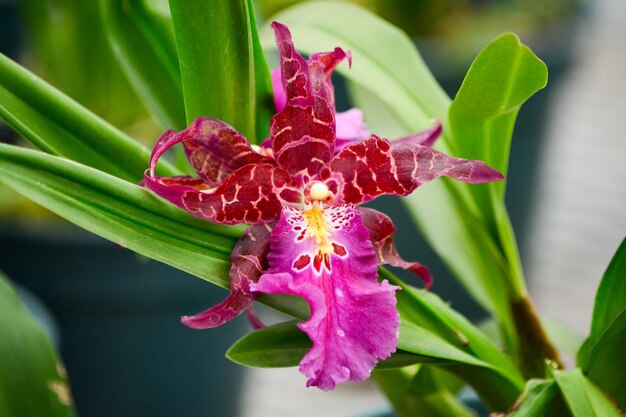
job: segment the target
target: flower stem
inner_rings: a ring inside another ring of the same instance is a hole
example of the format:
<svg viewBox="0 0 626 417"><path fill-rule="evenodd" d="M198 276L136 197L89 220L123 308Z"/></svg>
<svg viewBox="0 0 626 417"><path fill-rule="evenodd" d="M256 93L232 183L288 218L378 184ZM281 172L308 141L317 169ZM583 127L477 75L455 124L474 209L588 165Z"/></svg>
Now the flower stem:
<svg viewBox="0 0 626 417"><path fill-rule="evenodd" d="M523 373L527 378L536 377L545 377L546 364L549 362L553 363L557 368L562 369L563 365L557 350L549 339L545 331L534 306L526 293L523 297L510 301L511 312L513 317L517 335L519 339L519 351L518 360Z"/></svg>

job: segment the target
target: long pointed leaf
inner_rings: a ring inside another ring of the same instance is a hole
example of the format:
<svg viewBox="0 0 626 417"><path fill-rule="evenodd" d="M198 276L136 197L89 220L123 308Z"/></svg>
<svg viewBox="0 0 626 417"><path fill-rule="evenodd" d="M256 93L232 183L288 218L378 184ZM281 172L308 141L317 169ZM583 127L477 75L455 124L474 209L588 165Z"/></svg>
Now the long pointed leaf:
<svg viewBox="0 0 626 417"><path fill-rule="evenodd" d="M626 285L623 284L626 277L626 237L620 245L603 276L596 294L591 329L590 334L579 353L578 362L584 369L589 359L589 351L601 335L607 329L617 316L623 309L626 304Z"/></svg>
<svg viewBox="0 0 626 417"><path fill-rule="evenodd" d="M116 176L134 182L140 181L149 161L149 151L121 132L8 58L0 54L0 116L15 130L34 145L46 152L64 157L89 165ZM176 172L165 162L161 167L162 173L171 175Z"/></svg>
<svg viewBox="0 0 626 417"><path fill-rule="evenodd" d="M272 83L270 76L270 72L260 41L252 0L247 0L249 14L253 53L254 65L254 70L256 113L256 140L250 136L249 140L253 143L259 143L269 136L270 131L269 127L271 118L274 113L274 107Z"/></svg>
<svg viewBox="0 0 626 417"><path fill-rule="evenodd" d="M566 371L556 371L552 374L562 393L566 403L573 417L620 417L620 413L602 393L587 380L579 368Z"/></svg>
<svg viewBox="0 0 626 417"><path fill-rule="evenodd" d="M127 248L197 276L222 287L229 288L228 268L230 264L229 255L244 228L218 225L196 218L179 208L163 200L144 188L77 163L38 152L0 143L0 177L2 182L34 201L78 226ZM283 296L266 296L261 298L262 302L295 317L303 317L307 308L301 300Z"/></svg>
<svg viewBox="0 0 626 417"><path fill-rule="evenodd" d="M186 271L227 288L228 255L234 245L240 230L212 224L196 218L155 196L151 192L136 185L73 162L26 149L2 144L0 148L0 170L2 182L66 219L92 232L134 251Z"/></svg>
<svg viewBox="0 0 626 417"><path fill-rule="evenodd" d="M181 71L187 121L189 123L199 115L215 117L228 123L248 138L255 138L255 102L253 54L248 5L247 0L203 0L199 1L177 0L170 0L170 7L173 21Z"/></svg>

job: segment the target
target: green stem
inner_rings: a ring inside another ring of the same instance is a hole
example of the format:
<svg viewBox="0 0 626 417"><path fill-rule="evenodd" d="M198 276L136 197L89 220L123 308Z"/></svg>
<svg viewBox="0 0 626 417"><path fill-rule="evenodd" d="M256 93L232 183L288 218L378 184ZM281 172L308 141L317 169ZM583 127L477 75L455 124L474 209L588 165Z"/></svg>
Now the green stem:
<svg viewBox="0 0 626 417"><path fill-rule="evenodd" d="M527 378L545 376L546 362L552 362L559 368L564 368L557 350L549 339L545 331L533 304L527 294L521 298L514 300L510 300L510 306L517 334L519 338L519 352L518 357L521 369Z"/></svg>

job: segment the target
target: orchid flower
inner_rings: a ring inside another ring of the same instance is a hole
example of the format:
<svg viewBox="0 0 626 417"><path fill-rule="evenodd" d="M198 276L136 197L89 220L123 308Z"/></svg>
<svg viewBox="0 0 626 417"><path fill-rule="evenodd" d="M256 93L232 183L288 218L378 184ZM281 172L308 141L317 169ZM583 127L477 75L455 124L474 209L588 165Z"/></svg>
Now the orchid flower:
<svg viewBox="0 0 626 417"><path fill-rule="evenodd" d="M482 162L453 158L430 148L442 129L440 125L393 143L374 134L361 141L349 136L339 148L331 71L350 55L341 49L314 54L307 61L296 52L288 28L276 22L272 24L278 46L284 103L271 121L269 146L253 146L232 127L216 119L198 117L186 130L165 132L156 143L145 179L145 186L197 217L223 224L251 223L231 253L231 295L222 303L194 316L181 318L183 323L194 328L212 328L231 320L248 309L260 294L290 294L300 296L308 302L311 312L309 319L297 325L312 339L313 347L300 362L300 371L309 378L306 385L328 390L345 381L360 381L367 378L379 359L386 359L395 351L399 330L399 316L395 308L395 286L377 280L379 263L413 270L429 285L431 279L427 268L416 262L407 262L400 257L393 243L394 225L384 213L358 206L384 194L407 196L419 186L440 176L446 176L469 183L483 183L502 179L502 175ZM160 177L155 175L155 165L164 152L178 142L184 145L189 161L199 176Z"/></svg>

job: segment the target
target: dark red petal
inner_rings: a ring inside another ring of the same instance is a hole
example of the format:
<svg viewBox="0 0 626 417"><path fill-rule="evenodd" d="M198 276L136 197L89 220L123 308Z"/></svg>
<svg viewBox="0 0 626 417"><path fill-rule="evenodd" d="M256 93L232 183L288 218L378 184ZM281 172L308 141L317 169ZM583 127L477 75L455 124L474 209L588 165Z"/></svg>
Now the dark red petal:
<svg viewBox="0 0 626 417"><path fill-rule="evenodd" d="M258 295L251 292L249 287L251 282L256 282L267 267L267 255L269 251L269 238L272 226L265 224L257 224L247 229L239 240L230 256L232 264L230 269L231 293L228 298L221 303L205 311L193 316L183 316L181 320L183 324L196 329L204 329L217 327L233 319L243 312L252 308L252 304ZM251 320L255 326L262 324Z"/></svg>
<svg viewBox="0 0 626 417"><path fill-rule="evenodd" d="M144 186L189 212L195 216L218 223L231 224L242 223L267 223L279 217L282 205L286 202L294 203L298 201L299 194L295 188L295 181L284 170L269 164L258 165L247 165L234 172L218 187L205 190L189 184L191 180L179 181L161 177L146 175L144 179Z"/></svg>
<svg viewBox="0 0 626 417"><path fill-rule="evenodd" d="M280 63L283 85L287 100L286 107L271 120L271 136L272 146L277 163L293 175L315 177L320 169L331 159L335 144L335 130L334 107L332 103L332 89L327 81L327 75L338 61L347 55L343 51L337 50L324 54L319 54L310 64L300 56L294 47L289 30L284 25L274 22L273 27L280 56Z"/></svg>
<svg viewBox="0 0 626 417"><path fill-rule="evenodd" d="M504 176L480 161L455 158L436 151L429 147L411 143L391 144L388 140L373 136L367 139L349 146L335 156L329 164L330 170L322 174L331 190L336 193L337 203L348 203L357 204L369 201L382 194L408 195L419 186L444 175L461 181L475 184L501 180Z"/></svg>
<svg viewBox="0 0 626 417"><path fill-rule="evenodd" d="M334 111L335 110L334 97L334 88L331 79L332 72L338 64L346 58L351 66L351 54L338 47L332 51L316 53L310 56L308 63L311 85L314 95L324 98Z"/></svg>
<svg viewBox="0 0 626 417"><path fill-rule="evenodd" d="M394 146L401 144L408 144L406 145L416 144L429 147L432 147L436 141L440 137L442 130L442 126L440 120L436 119L436 124L432 127L412 134L398 139L393 141Z"/></svg>
<svg viewBox="0 0 626 417"><path fill-rule="evenodd" d="M223 181L226 177L239 168L248 164L263 163L273 163L272 159L258 153L252 149L245 138L233 128L220 120L204 117L197 117L188 128L178 133L170 130L164 133L156 144L151 157L151 171L159 158L167 149L178 143L183 142L189 161L200 177L211 184L216 185Z"/></svg>
<svg viewBox="0 0 626 417"><path fill-rule="evenodd" d="M359 207L359 211L362 217L363 223L370 233L370 239L377 254L380 264L388 264L392 266L410 270L421 278L425 284L426 288L430 288L432 284L432 277L428 268L417 262L408 262L402 259L396 249L393 237L396 229L391 219L385 214L373 209L363 207Z"/></svg>

